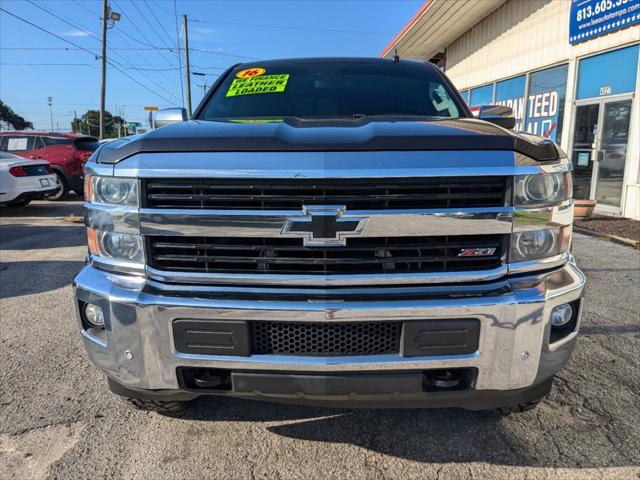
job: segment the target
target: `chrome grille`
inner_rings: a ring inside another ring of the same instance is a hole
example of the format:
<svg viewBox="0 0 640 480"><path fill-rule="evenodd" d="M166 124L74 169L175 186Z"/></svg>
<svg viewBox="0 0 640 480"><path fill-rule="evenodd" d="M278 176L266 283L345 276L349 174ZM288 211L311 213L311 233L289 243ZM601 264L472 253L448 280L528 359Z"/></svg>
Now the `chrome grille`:
<svg viewBox="0 0 640 480"><path fill-rule="evenodd" d="M143 206L148 208L167 209L178 209L182 208L228 210L278 210L301 209L303 205L344 205L349 210L433 209L488 207L503 207L507 202L508 177L481 176L477 177L447 177L360 179L143 179Z"/></svg>
<svg viewBox="0 0 640 480"><path fill-rule="evenodd" d="M261 274L382 274L485 270L497 267L501 264L506 235L476 235L468 236L402 237L348 238L345 246L329 247L303 247L302 239L288 238L187 237L147 236L147 256L150 266L159 270L214 273ZM480 256L460 256L465 249L486 249L493 253Z"/></svg>

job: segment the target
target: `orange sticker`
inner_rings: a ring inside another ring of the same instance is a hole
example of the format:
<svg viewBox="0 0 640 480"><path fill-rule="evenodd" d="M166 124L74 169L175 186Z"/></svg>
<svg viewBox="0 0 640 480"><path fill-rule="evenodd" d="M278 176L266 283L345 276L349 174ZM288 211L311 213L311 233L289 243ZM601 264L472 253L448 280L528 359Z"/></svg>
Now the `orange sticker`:
<svg viewBox="0 0 640 480"><path fill-rule="evenodd" d="M250 68L242 70L236 73L236 77L239 78L250 78L260 76L267 72L266 71L265 69L256 67L252 67L254 68Z"/></svg>

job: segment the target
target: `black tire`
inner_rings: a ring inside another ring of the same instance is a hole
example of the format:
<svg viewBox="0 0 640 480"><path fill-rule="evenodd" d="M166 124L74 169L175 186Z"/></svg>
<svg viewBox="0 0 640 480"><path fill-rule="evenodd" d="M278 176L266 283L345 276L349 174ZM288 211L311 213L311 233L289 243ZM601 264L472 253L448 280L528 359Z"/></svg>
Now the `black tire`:
<svg viewBox="0 0 640 480"><path fill-rule="evenodd" d="M54 171L57 178L58 183L60 184L60 188L54 193L47 197L48 200L56 201L60 201L65 199L68 195L69 189L68 185L63 175L59 171Z"/></svg>
<svg viewBox="0 0 640 480"><path fill-rule="evenodd" d="M10 207L20 207L28 205L31 201L31 198L26 198L20 200L11 202L7 202L6 205Z"/></svg>
<svg viewBox="0 0 640 480"><path fill-rule="evenodd" d="M165 413L181 411L188 407L191 402L183 401L148 400L138 398L122 397L128 404L139 410L161 413Z"/></svg>
<svg viewBox="0 0 640 480"><path fill-rule="evenodd" d="M531 410L537 407L538 405L544 398L540 398L535 400L520 404L502 407L501 407L491 411L498 415L502 416L506 416L510 415L514 413L520 413Z"/></svg>

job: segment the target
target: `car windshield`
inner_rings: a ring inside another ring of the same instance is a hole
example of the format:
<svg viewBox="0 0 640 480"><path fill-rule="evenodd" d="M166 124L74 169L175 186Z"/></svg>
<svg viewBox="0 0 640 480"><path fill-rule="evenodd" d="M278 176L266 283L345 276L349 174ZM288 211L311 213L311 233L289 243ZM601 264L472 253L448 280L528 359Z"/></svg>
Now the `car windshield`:
<svg viewBox="0 0 640 480"><path fill-rule="evenodd" d="M275 121L282 117L321 118L359 118L369 116L417 116L433 118L456 118L467 115L445 79L431 68L418 63L402 62L398 63L334 62L276 62L237 67L224 79L196 118L203 120L260 118Z"/></svg>

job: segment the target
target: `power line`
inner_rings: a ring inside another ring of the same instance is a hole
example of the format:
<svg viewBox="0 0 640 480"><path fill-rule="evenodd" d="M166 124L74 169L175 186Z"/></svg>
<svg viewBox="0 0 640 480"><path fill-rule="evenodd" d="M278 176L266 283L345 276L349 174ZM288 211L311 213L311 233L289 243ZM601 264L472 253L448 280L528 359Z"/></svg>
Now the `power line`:
<svg viewBox="0 0 640 480"><path fill-rule="evenodd" d="M201 23L220 24L238 26L243 26L264 28L283 29L309 31L331 32L336 33L361 34L372 35L393 35L393 33L385 32L360 31L337 29L315 28L306 26L302 27L279 25L258 24L246 23L231 22L207 20L194 20L189 21Z"/></svg>
<svg viewBox="0 0 640 480"><path fill-rule="evenodd" d="M85 66L97 69L98 67L92 64L84 63L8 63L2 62L0 65L21 66ZM159 68L147 68L133 67L121 66L122 69L127 70L132 70L150 72L156 72L177 71L179 67Z"/></svg>
<svg viewBox="0 0 640 480"><path fill-rule="evenodd" d="M12 50L21 51L36 50L40 51L44 50L55 51L57 50L62 51L67 51L80 50L91 51L89 49L77 46L77 48L61 47L0 47L0 50ZM252 60L261 60L260 58L222 52L218 50L198 48L190 48L190 51L217 55ZM170 51L175 53L176 48L169 49L161 47L154 46L150 48L120 48L116 47L108 49L111 51L134 51L138 52L151 51ZM95 54L98 51L90 52Z"/></svg>
<svg viewBox="0 0 640 480"><path fill-rule="evenodd" d="M1 11L33 27L59 39L94 56L95 56L95 53L58 35L23 18L1 7L0 10ZM172 101L152 90L148 87L134 78L124 71L122 70L115 64L110 61L107 61L108 64L134 82L138 85L146 90L171 104Z"/></svg>
<svg viewBox="0 0 640 480"><path fill-rule="evenodd" d="M143 38L147 43L142 42L127 34L133 40L137 42L147 46L152 47L152 49L157 50L158 55L166 62L171 65L168 59L160 54L160 50L165 50L161 47L158 47L153 45L151 41L145 34L142 30L138 29L138 31ZM121 7L115 0L111 0L114 5L121 11L119 12L124 14L124 10ZM126 16L125 14L125 18L127 18Z"/></svg>
<svg viewBox="0 0 640 480"><path fill-rule="evenodd" d="M165 39L159 34L155 28L141 10L138 6L136 2L132 1L130 1L130 2L149 27L160 40L162 44L166 47L171 48L167 43Z"/></svg>
<svg viewBox="0 0 640 480"><path fill-rule="evenodd" d="M147 0L143 0L144 3L147 8L161 29L161 30L168 39L170 44L172 40L171 37L163 27L162 23L160 21L156 15L154 11L150 6Z"/></svg>
<svg viewBox="0 0 640 480"><path fill-rule="evenodd" d="M76 29L85 33L89 36L101 42L102 40L98 37L94 35L90 32L79 27L73 23L66 19L43 7L39 5L31 0L27 0L27 2L35 6L51 16L68 25ZM161 85L156 82L151 78L147 75L140 69L135 67L131 64L121 54L117 53L116 54L125 64L129 64L127 69L139 71L147 80L156 85L156 87L163 91L170 96L173 95ZM124 68L123 64L116 60L111 60L114 62Z"/></svg>

